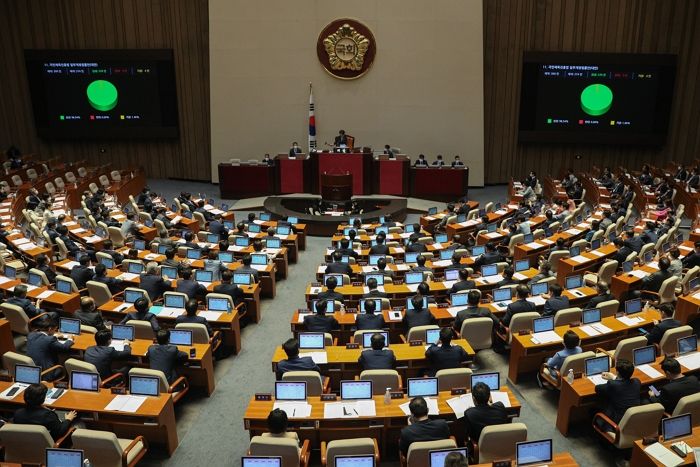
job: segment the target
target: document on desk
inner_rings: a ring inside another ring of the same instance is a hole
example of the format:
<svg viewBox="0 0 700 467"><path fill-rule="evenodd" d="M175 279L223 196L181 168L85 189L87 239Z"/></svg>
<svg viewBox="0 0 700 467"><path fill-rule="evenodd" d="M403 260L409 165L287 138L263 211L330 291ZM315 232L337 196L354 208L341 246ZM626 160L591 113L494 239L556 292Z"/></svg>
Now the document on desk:
<svg viewBox="0 0 700 467"><path fill-rule="evenodd" d="M674 467L683 464L683 459L667 448L660 443L654 443L643 449L648 455L664 465L668 467Z"/></svg>
<svg viewBox="0 0 700 467"><path fill-rule="evenodd" d="M394 253L404 254L403 253L405 252L404 248L400 247L394 247Z"/></svg>
<svg viewBox="0 0 700 467"><path fill-rule="evenodd" d="M443 260L433 261L432 264L433 266L442 267L446 267L451 265L452 264L452 260L448 259L447 260Z"/></svg>
<svg viewBox="0 0 700 467"><path fill-rule="evenodd" d="M399 264L395 266L395 269L398 271L407 271L410 269L408 264Z"/></svg>
<svg viewBox="0 0 700 467"><path fill-rule="evenodd" d="M640 323L644 322L643 318L639 316L635 317L622 316L615 319L630 327L638 325Z"/></svg>
<svg viewBox="0 0 700 467"><path fill-rule="evenodd" d="M575 228L571 228L565 231L565 232L573 236L581 234L584 231Z"/></svg>
<svg viewBox="0 0 700 467"><path fill-rule="evenodd" d="M511 404L508 395L508 393L504 391L491 391L491 403L500 402L506 407L511 407Z"/></svg>
<svg viewBox="0 0 700 467"><path fill-rule="evenodd" d="M365 273L369 273L377 271L379 269L375 266L368 265L366 266L362 266L362 272Z"/></svg>
<svg viewBox="0 0 700 467"><path fill-rule="evenodd" d="M503 276L500 274L484 277L477 279L484 283L489 284L494 284L499 282L503 280Z"/></svg>
<svg viewBox="0 0 700 467"><path fill-rule="evenodd" d="M310 290L310 294L312 294L312 295L320 293L323 290L322 287L311 287Z"/></svg>
<svg viewBox="0 0 700 467"><path fill-rule="evenodd" d="M395 321L401 321L403 318L402 312L401 311L397 311L391 310L393 311L389 311L389 316L390 320Z"/></svg>
<svg viewBox="0 0 700 467"><path fill-rule="evenodd" d="M80 264L76 261L69 261L60 266L65 269L72 270L74 266L76 266Z"/></svg>
<svg viewBox="0 0 700 467"><path fill-rule="evenodd" d="M513 274L513 279L520 281L526 280L529 278L523 274L518 272Z"/></svg>
<svg viewBox="0 0 700 467"><path fill-rule="evenodd" d="M110 346L111 347L115 349L117 351L123 351L125 346L125 341L123 340L112 340Z"/></svg>
<svg viewBox="0 0 700 467"><path fill-rule="evenodd" d="M67 390L63 390L60 394L56 395L60 389L56 388L51 388L47 393L44 403L46 405L50 405L52 404L66 393Z"/></svg>
<svg viewBox="0 0 700 467"><path fill-rule="evenodd" d="M581 332L582 331L589 336L597 336L601 334L602 333L593 327L594 326L588 325L584 325L580 327Z"/></svg>
<svg viewBox="0 0 700 467"><path fill-rule="evenodd" d="M2 276L0 278L0 284L6 283L7 282L11 282L9 281L13 280L6 277Z"/></svg>
<svg viewBox="0 0 700 467"><path fill-rule="evenodd" d="M562 342L562 337L558 335L555 331L547 331L545 332L539 332L532 335L531 341L536 344L544 344L558 342Z"/></svg>
<svg viewBox="0 0 700 467"><path fill-rule="evenodd" d="M547 300L543 297L538 295L539 296L533 296L526 299L527 301L532 303L536 306L543 306Z"/></svg>
<svg viewBox="0 0 700 467"><path fill-rule="evenodd" d="M676 359L681 365L690 370L694 370L700 368L700 352L694 352L689 354L678 356Z"/></svg>
<svg viewBox="0 0 700 467"><path fill-rule="evenodd" d="M23 393L25 389L29 386L28 384L18 383L14 383L0 394L0 399L11 400ZM11 396L7 394L14 389L17 388L16 392Z"/></svg>
<svg viewBox="0 0 700 467"><path fill-rule="evenodd" d="M224 312L216 312L210 311L204 310L206 311L202 311L198 312L198 316L204 317L207 321L218 321L221 317L223 313Z"/></svg>
<svg viewBox="0 0 700 467"><path fill-rule="evenodd" d="M641 279L649 275L650 274L645 271L637 269L630 272L628 273L631 274L633 276Z"/></svg>
<svg viewBox="0 0 700 467"><path fill-rule="evenodd" d="M418 287L421 284L406 284L406 287L412 292L416 292Z"/></svg>
<svg viewBox="0 0 700 467"><path fill-rule="evenodd" d="M525 246L531 249L537 249L543 246L543 245L538 242L533 241L524 245Z"/></svg>
<svg viewBox="0 0 700 467"><path fill-rule="evenodd" d="M457 419L462 418L466 410L475 406L473 401L472 394L468 393L463 395L451 398L446 401L449 406L453 411Z"/></svg>
<svg viewBox="0 0 700 467"><path fill-rule="evenodd" d="M640 365L636 366L636 370L637 369L644 373L651 378L659 378L663 376L663 374L648 364L642 364L644 365Z"/></svg>
<svg viewBox="0 0 700 467"><path fill-rule="evenodd" d="M259 265L255 264L257 265L251 265L252 268L258 271L265 271L267 267L267 265Z"/></svg>
<svg viewBox="0 0 700 467"><path fill-rule="evenodd" d="M289 418L308 418L311 414L312 406L306 402L298 401L276 401L273 405L273 409L279 409L285 412Z"/></svg>
<svg viewBox="0 0 700 467"><path fill-rule="evenodd" d="M460 306L456 307L450 307L446 309L451 316L455 318L458 313L458 312L464 310L468 308L467 306Z"/></svg>
<svg viewBox="0 0 700 467"><path fill-rule="evenodd" d="M112 400L105 408L105 410L133 413L137 412L141 405L145 402L146 398L145 396L117 395Z"/></svg>
<svg viewBox="0 0 700 467"><path fill-rule="evenodd" d="M590 259L582 255L576 255L578 256L570 257L569 259L579 264L586 262Z"/></svg>
<svg viewBox="0 0 700 467"><path fill-rule="evenodd" d="M431 398L425 398L429 411L428 415L439 415L438 405L437 403L437 399ZM409 405L410 401L399 406L406 416L410 415Z"/></svg>
<svg viewBox="0 0 700 467"><path fill-rule="evenodd" d="M327 358L327 353L325 352L310 352L308 353L300 353L299 356L302 357L311 357L315 364L326 364L328 363Z"/></svg>
<svg viewBox="0 0 700 467"><path fill-rule="evenodd" d="M595 374L597 375L588 376L587 378L595 385L597 385L606 384L607 380L603 379L602 374Z"/></svg>
<svg viewBox="0 0 700 467"><path fill-rule="evenodd" d="M447 289L451 289L453 286L457 281L456 280L454 281L444 281L442 282L443 286Z"/></svg>
<svg viewBox="0 0 700 467"><path fill-rule="evenodd" d="M137 274L125 272L122 273L116 278L127 281L132 281L138 277L140 276Z"/></svg>
<svg viewBox="0 0 700 467"><path fill-rule="evenodd" d="M349 402L345 401L326 403L324 406L324 418L328 419L347 418L369 417L376 416L376 408L374 400L362 400Z"/></svg>
<svg viewBox="0 0 700 467"><path fill-rule="evenodd" d="M542 239L540 241L545 244L550 245L554 243L554 241L550 239L546 238Z"/></svg>
<svg viewBox="0 0 700 467"><path fill-rule="evenodd" d="M589 252L598 257L606 256L604 255L606 254L598 250L593 250Z"/></svg>

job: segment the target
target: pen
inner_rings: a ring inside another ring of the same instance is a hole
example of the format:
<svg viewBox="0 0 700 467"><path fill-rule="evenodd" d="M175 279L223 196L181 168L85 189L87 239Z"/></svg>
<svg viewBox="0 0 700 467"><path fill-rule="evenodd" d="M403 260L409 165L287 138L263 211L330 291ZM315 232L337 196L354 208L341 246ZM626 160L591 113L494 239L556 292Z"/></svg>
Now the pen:
<svg viewBox="0 0 700 467"><path fill-rule="evenodd" d="M353 410L355 413L355 414L359 416L359 415L356 409L353 408Z"/></svg>
<svg viewBox="0 0 700 467"><path fill-rule="evenodd" d="M295 416L295 410L297 409L293 408L292 418L293 417Z"/></svg>

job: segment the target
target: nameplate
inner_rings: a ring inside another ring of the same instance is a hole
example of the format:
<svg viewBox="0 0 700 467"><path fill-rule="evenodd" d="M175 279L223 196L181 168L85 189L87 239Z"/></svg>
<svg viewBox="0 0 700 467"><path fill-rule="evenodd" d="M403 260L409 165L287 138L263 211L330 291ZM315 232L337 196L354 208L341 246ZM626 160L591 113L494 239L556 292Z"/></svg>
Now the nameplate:
<svg viewBox="0 0 700 467"><path fill-rule="evenodd" d="M451 391L451 395L462 395L467 393L467 392L466 388L452 388Z"/></svg>
<svg viewBox="0 0 700 467"><path fill-rule="evenodd" d="M393 391L391 392L390 393L391 399L403 399L404 397L404 393L400 391Z"/></svg>
<svg viewBox="0 0 700 467"><path fill-rule="evenodd" d="M111 387L110 390L111 394L121 395L125 395L127 392L126 388L124 387Z"/></svg>
<svg viewBox="0 0 700 467"><path fill-rule="evenodd" d="M393 285L400 285L404 283L404 281L402 280L398 280L396 279L392 281Z"/></svg>
<svg viewBox="0 0 700 467"><path fill-rule="evenodd" d="M421 346L423 345L423 341L419 340L413 340L409 341L409 347Z"/></svg>
<svg viewBox="0 0 700 467"><path fill-rule="evenodd" d="M393 311L397 311L399 312L403 311L403 307L401 306L396 306L392 308Z"/></svg>
<svg viewBox="0 0 700 467"><path fill-rule="evenodd" d="M11 375L7 374L0 374L0 381L5 382L13 382L13 379Z"/></svg>
<svg viewBox="0 0 700 467"><path fill-rule="evenodd" d="M356 261L356 263L360 266L367 266L368 264L368 262L364 261Z"/></svg>
<svg viewBox="0 0 700 467"><path fill-rule="evenodd" d="M569 326L572 328L580 326L581 323L578 321L574 321L576 322L569 323Z"/></svg>
<svg viewBox="0 0 700 467"><path fill-rule="evenodd" d="M441 303L437 306L439 309L448 308L451 306L447 303Z"/></svg>
<svg viewBox="0 0 700 467"><path fill-rule="evenodd" d="M310 310L306 308L300 308L297 310L299 314L306 314L310 313Z"/></svg>
<svg viewBox="0 0 700 467"><path fill-rule="evenodd" d="M575 372L574 375L574 379L579 379L583 378L584 374L583 372Z"/></svg>
<svg viewBox="0 0 700 467"><path fill-rule="evenodd" d="M325 402L330 401L337 401L337 395L335 394L321 394L320 399L320 400Z"/></svg>
<svg viewBox="0 0 700 467"><path fill-rule="evenodd" d="M312 282L311 285L311 287L322 287L323 285L322 283L318 282Z"/></svg>
<svg viewBox="0 0 700 467"><path fill-rule="evenodd" d="M528 329L518 330L518 335L528 335L532 332Z"/></svg>
<svg viewBox="0 0 700 467"><path fill-rule="evenodd" d="M625 313L623 312L617 312L616 314L615 312L615 317L618 318L624 317L625 315Z"/></svg>
<svg viewBox="0 0 700 467"><path fill-rule="evenodd" d="M361 282L352 282L351 285L354 286L358 287L363 285L363 283Z"/></svg>
<svg viewBox="0 0 700 467"><path fill-rule="evenodd" d="M492 464L493 467L511 467L511 460L496 460L498 461L493 461Z"/></svg>
<svg viewBox="0 0 700 467"><path fill-rule="evenodd" d="M346 349L359 349L359 343L346 343Z"/></svg>
<svg viewBox="0 0 700 467"><path fill-rule="evenodd" d="M256 393L255 396L255 401L271 401L272 399L272 394L270 393Z"/></svg>
<svg viewBox="0 0 700 467"><path fill-rule="evenodd" d="M56 382L53 384L54 388L63 389L68 389L68 382L64 382Z"/></svg>

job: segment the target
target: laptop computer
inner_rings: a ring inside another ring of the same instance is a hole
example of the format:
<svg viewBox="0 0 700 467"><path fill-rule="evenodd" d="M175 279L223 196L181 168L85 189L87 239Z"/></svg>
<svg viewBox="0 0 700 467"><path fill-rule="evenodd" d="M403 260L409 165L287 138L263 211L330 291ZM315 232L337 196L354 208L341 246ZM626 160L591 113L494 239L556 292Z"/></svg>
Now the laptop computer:
<svg viewBox="0 0 700 467"><path fill-rule="evenodd" d="M45 461L46 467L83 467L84 457L84 453L82 450L72 449L46 448L45 453Z"/></svg>
<svg viewBox="0 0 700 467"><path fill-rule="evenodd" d="M437 343L440 339L440 329L429 329L427 330L426 331L426 344L433 344Z"/></svg>
<svg viewBox="0 0 700 467"><path fill-rule="evenodd" d="M662 433L664 441L667 441L683 437L692 434L692 418L690 413L680 415L662 419Z"/></svg>
<svg viewBox="0 0 700 467"><path fill-rule="evenodd" d="M545 317L539 318L533 320L533 332L535 333L553 331L554 327L554 316Z"/></svg>
<svg viewBox="0 0 700 467"><path fill-rule="evenodd" d="M516 466L522 466L548 463L552 462L553 455L552 450L552 439L544 439L546 440L529 441L516 443Z"/></svg>
<svg viewBox="0 0 700 467"><path fill-rule="evenodd" d="M278 400L289 401L302 400L306 400L307 396L307 383L302 381L297 382L277 381L275 384L275 399Z"/></svg>
<svg viewBox="0 0 700 467"><path fill-rule="evenodd" d="M438 243L446 243L448 240L448 235L446 234L436 234L435 237L435 242Z"/></svg>
<svg viewBox="0 0 700 467"><path fill-rule="evenodd" d="M655 362L656 356L655 347L652 345L633 349L633 362L634 366L638 366Z"/></svg>
<svg viewBox="0 0 700 467"><path fill-rule="evenodd" d="M447 269L445 272L445 280L448 281L455 281L459 280L459 269Z"/></svg>
<svg viewBox="0 0 700 467"><path fill-rule="evenodd" d="M133 242L133 248L137 250L142 251L146 249L146 244L145 240L137 239L136 238Z"/></svg>
<svg viewBox="0 0 700 467"><path fill-rule="evenodd" d="M596 240L592 240L590 244L591 246L591 250L597 250L601 245L601 239L594 239Z"/></svg>
<svg viewBox="0 0 700 467"><path fill-rule="evenodd" d="M39 384L41 381L41 367L37 366L17 364L15 367L14 376L14 380L16 383L31 384Z"/></svg>
<svg viewBox="0 0 700 467"><path fill-rule="evenodd" d="M421 396L424 397L437 396L439 391L438 380L437 378L408 378L407 394L409 398Z"/></svg>
<svg viewBox="0 0 700 467"><path fill-rule="evenodd" d="M422 272L407 272L405 275L405 283L408 284L418 284L422 282L424 277Z"/></svg>
<svg viewBox="0 0 700 467"><path fill-rule="evenodd" d="M467 448L454 448L450 449L429 450L429 467L444 467L445 463L445 459L448 454L455 452L459 453L463 455L466 460L467 458Z"/></svg>
<svg viewBox="0 0 700 467"><path fill-rule="evenodd" d="M363 344L363 348L371 348L371 339L374 334L380 334L384 336L385 346L389 346L390 344L389 337L389 333L385 331L379 332L364 332L362 335Z"/></svg>
<svg viewBox="0 0 700 467"><path fill-rule="evenodd" d="M428 215L432 215L430 216L437 214L438 210L438 208L436 207L429 207L427 213L428 211Z"/></svg>
<svg viewBox="0 0 700 467"><path fill-rule="evenodd" d="M81 324L79 319L67 318L59 318L59 332L63 334L80 335L81 330L80 326Z"/></svg>
<svg viewBox="0 0 700 467"><path fill-rule="evenodd" d="M642 311L642 308L641 299L636 298L638 299L633 299L625 301L625 313L627 314L631 314L636 313Z"/></svg>
<svg viewBox="0 0 700 467"><path fill-rule="evenodd" d="M194 277L195 281L209 283L213 281L213 272L208 270L204 270L198 269L195 272Z"/></svg>
<svg viewBox="0 0 700 467"><path fill-rule="evenodd" d="M493 290L493 299L495 303L510 301L512 297L512 289L508 287L501 288Z"/></svg>
<svg viewBox="0 0 700 467"><path fill-rule="evenodd" d="M580 247L578 246L572 246L569 251L571 257L574 257L579 255L580 253Z"/></svg>
<svg viewBox="0 0 700 467"><path fill-rule="evenodd" d="M686 336L688 337L679 338L677 342L678 355L682 355L698 351L697 350L697 335Z"/></svg>
<svg viewBox="0 0 700 467"><path fill-rule="evenodd" d="M233 283L237 285L251 285L252 281L253 281L253 277L251 274L247 273L234 273L233 278Z"/></svg>
<svg viewBox="0 0 700 467"><path fill-rule="evenodd" d="M492 391L496 391L500 390L500 372L485 372L483 373L472 374L471 379L471 386L472 390L475 384L481 382L487 385Z"/></svg>
<svg viewBox="0 0 700 467"><path fill-rule="evenodd" d="M412 310L414 309L413 305L412 300L411 298L407 298L406 301L406 306L407 310ZM428 306L428 297L422 297L422 306L425 310Z"/></svg>
<svg viewBox="0 0 700 467"><path fill-rule="evenodd" d="M361 400L372 399L372 381L352 380L345 380L340 382L340 390L341 400Z"/></svg>
<svg viewBox="0 0 700 467"><path fill-rule="evenodd" d="M144 265L141 263L140 263L131 262L127 263L127 272L133 274L141 274L144 270Z"/></svg>
<svg viewBox="0 0 700 467"><path fill-rule="evenodd" d="M302 332L298 334L299 348L302 349L321 349L321 350L325 348L325 337L324 333L306 332Z"/></svg>
<svg viewBox="0 0 700 467"><path fill-rule="evenodd" d="M129 391L131 395L156 396L160 395L160 381L157 377L134 375L129 375Z"/></svg>
<svg viewBox="0 0 700 467"><path fill-rule="evenodd" d="M586 325L602 321L601 320L601 313L600 309L589 309L582 311L582 324Z"/></svg>
<svg viewBox="0 0 700 467"><path fill-rule="evenodd" d="M548 291L549 284L546 282L542 282L538 283L535 283L530 286L532 295L535 296L541 295L547 293Z"/></svg>
<svg viewBox="0 0 700 467"><path fill-rule="evenodd" d="M268 259L266 254L254 253L255 254L251 254L251 264L264 266L268 264Z"/></svg>
<svg viewBox="0 0 700 467"><path fill-rule="evenodd" d="M291 232L291 228L290 226L286 226L278 225L277 232L278 235L289 235Z"/></svg>
<svg viewBox="0 0 700 467"><path fill-rule="evenodd" d="M455 293L450 295L450 298L451 306L455 307L456 306L464 306L468 305L468 294L464 293Z"/></svg>
<svg viewBox="0 0 700 467"><path fill-rule="evenodd" d="M375 459L373 455L344 455L340 456L335 456L335 467L375 467Z"/></svg>
<svg viewBox="0 0 700 467"><path fill-rule="evenodd" d="M234 241L234 245L240 247L245 247L249 246L249 239L246 237L236 237Z"/></svg>
<svg viewBox="0 0 700 467"><path fill-rule="evenodd" d="M253 233L260 233L261 231L261 227L260 225L251 223L252 224L248 224L248 232Z"/></svg>
<svg viewBox="0 0 700 467"><path fill-rule="evenodd" d="M584 360L585 368L585 376L591 376L605 372L610 372L610 364L608 356L602 356L600 357L594 357L588 358Z"/></svg>
<svg viewBox="0 0 700 467"><path fill-rule="evenodd" d="M165 293L164 296L164 307L173 308L185 308L185 297L181 295L177 295Z"/></svg>
<svg viewBox="0 0 700 467"><path fill-rule="evenodd" d="M145 297L145 293L141 291L135 290L125 290L124 295L124 302L127 303L135 303L135 301L142 297Z"/></svg>
<svg viewBox="0 0 700 467"><path fill-rule="evenodd" d="M406 252L405 255L405 263L416 263L417 261L417 257L421 254L418 252Z"/></svg>
<svg viewBox="0 0 700 467"><path fill-rule="evenodd" d="M282 239L276 238L268 237L265 241L266 248L273 249L279 249L282 247L281 240Z"/></svg>
<svg viewBox="0 0 700 467"><path fill-rule="evenodd" d="M169 343L172 345L188 346L192 346L193 342L192 330L173 329L170 332L170 336Z"/></svg>
<svg viewBox="0 0 700 467"><path fill-rule="evenodd" d="M134 326L128 325L123 325L113 324L111 329L112 335L113 340L125 340L134 341L134 332L135 334Z"/></svg>
<svg viewBox="0 0 700 467"><path fill-rule="evenodd" d="M481 267L481 275L482 277L486 277L493 276L498 274L498 266L494 264L492 265L485 265Z"/></svg>
<svg viewBox="0 0 700 467"><path fill-rule="evenodd" d="M229 299L225 298L213 297L207 297L207 310L211 311L220 312L230 312L231 310L230 306L231 306Z"/></svg>
<svg viewBox="0 0 700 467"><path fill-rule="evenodd" d="M107 269L113 269L115 265L115 262L113 258L99 257L99 263L104 265Z"/></svg>
<svg viewBox="0 0 700 467"><path fill-rule="evenodd" d="M201 251L198 249L192 248L190 248L186 250L186 258L192 260L196 260L200 259L201 255Z"/></svg>
<svg viewBox="0 0 700 467"><path fill-rule="evenodd" d="M471 256L475 256L473 257L479 256L485 253L485 246L473 246L471 250Z"/></svg>
<svg viewBox="0 0 700 467"><path fill-rule="evenodd" d="M70 388L74 390L79 390L95 392L99 392L100 378L98 373L78 371L72 371L70 374Z"/></svg>
<svg viewBox="0 0 700 467"><path fill-rule="evenodd" d="M160 270L161 275L166 277L169 279L177 279L177 268L172 266L162 266L161 265Z"/></svg>
<svg viewBox="0 0 700 467"><path fill-rule="evenodd" d="M572 289L576 289L582 287L583 284L581 275L574 275L566 278L565 288L568 290Z"/></svg>
<svg viewBox="0 0 700 467"><path fill-rule="evenodd" d="M528 258L523 260L519 260L515 262L515 266L514 268L515 272L519 272L529 270L530 266Z"/></svg>
<svg viewBox="0 0 700 467"><path fill-rule="evenodd" d="M369 301L373 301L375 305L375 307L374 311L376 312L380 312L382 308L382 302L381 298L376 298L378 299L361 299L359 303L360 303L360 313L364 313L366 312L365 307L366 302Z"/></svg>

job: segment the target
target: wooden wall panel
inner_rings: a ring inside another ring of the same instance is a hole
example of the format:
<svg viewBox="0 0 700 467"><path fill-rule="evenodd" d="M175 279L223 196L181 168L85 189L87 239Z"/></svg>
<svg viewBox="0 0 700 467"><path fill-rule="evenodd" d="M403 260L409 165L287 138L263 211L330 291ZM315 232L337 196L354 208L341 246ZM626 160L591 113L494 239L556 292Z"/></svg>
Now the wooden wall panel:
<svg viewBox="0 0 700 467"><path fill-rule="evenodd" d="M539 173L559 173L560 168L571 166L578 170L586 170L595 165L639 167L644 160L662 164L665 159L688 162L700 156L700 88L698 81L700 70L700 1L691 0L484 0L484 20L485 178L487 183L507 182L511 176L522 177L532 168ZM666 146L661 148L590 145L572 145L518 144L517 137L522 52L528 50L594 52L649 53L673 53L679 55L675 94ZM584 156L579 160L575 160L576 153Z"/></svg>
<svg viewBox="0 0 700 467"><path fill-rule="evenodd" d="M61 156L69 160L86 158L91 164L112 163L115 167L142 166L149 177L170 177L210 181L210 148L208 0L0 0L0 64L0 148L13 143L26 152L37 152L45 156ZM180 134L179 139L63 142L41 140L36 136L22 53L25 48L173 48L177 88Z"/></svg>

